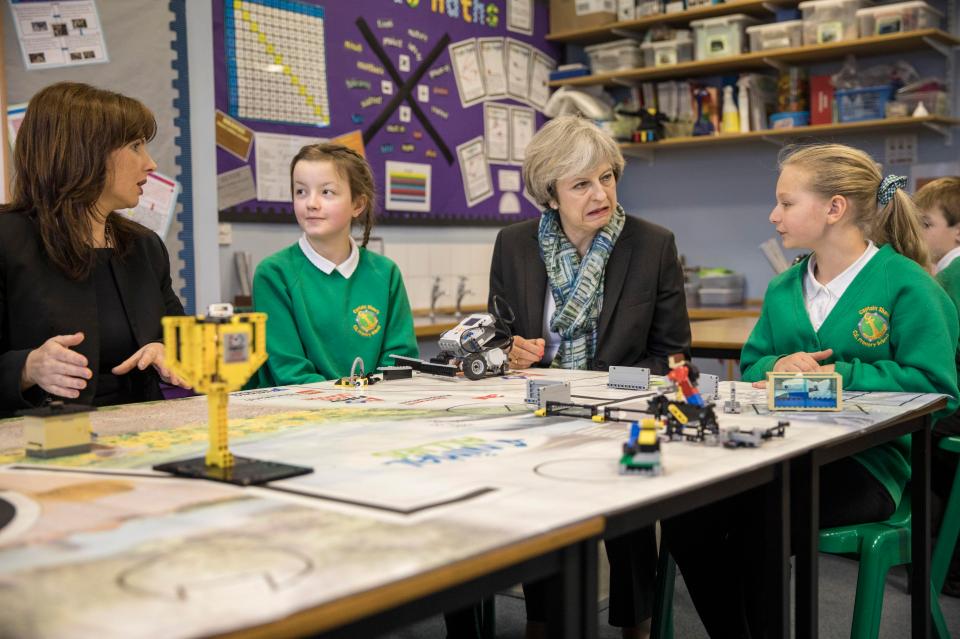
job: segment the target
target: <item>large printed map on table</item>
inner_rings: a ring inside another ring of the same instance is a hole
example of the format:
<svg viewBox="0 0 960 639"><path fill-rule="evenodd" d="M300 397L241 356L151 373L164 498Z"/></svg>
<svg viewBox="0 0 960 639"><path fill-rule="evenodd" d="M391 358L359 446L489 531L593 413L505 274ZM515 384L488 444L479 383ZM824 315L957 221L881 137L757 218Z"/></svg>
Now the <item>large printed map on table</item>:
<svg viewBox="0 0 960 639"><path fill-rule="evenodd" d="M0 491L0 627L14 636L173 636L205 634L268 622L309 606L325 602L596 515L636 506L784 457L832 437L843 436L930 403L936 396L908 394L847 394L844 412L829 414L768 414L762 393L740 384L737 394L745 409L741 415L719 415L722 427L766 427L785 417L792 422L785 438L769 441L759 449L730 450L683 441L663 444L664 475L656 477L619 476L617 464L627 425L578 419L535 417L523 400L527 376L571 381L574 402L643 408L653 392L608 390L606 374L549 370L477 382L424 376L370 386L364 393L325 384L235 393L230 400L231 447L236 454L312 466L315 473L252 490L160 476L149 469L156 463L202 454L206 447L206 400L198 398L101 410L92 415L98 443L91 453L34 464L23 457L21 420L0 422Z"/></svg>
<svg viewBox="0 0 960 639"><path fill-rule="evenodd" d="M552 370L473 382L465 379L424 376L370 386L363 392L329 383L241 392L231 396L230 444L235 454L313 467L313 474L271 484L276 489L406 516L508 490L540 489L549 484L569 483L565 491L597 481L635 486L637 478L620 478L617 463L628 425L556 417L538 418L524 401L527 378L548 378L571 381L574 402L642 408L656 392L607 389L605 373ZM60 467L147 472L157 463L204 454L207 434L205 399L193 399L101 410L93 416L98 446L90 453L47 462ZM793 423L785 439L768 442L763 449L790 451L828 433L830 427L861 429L930 401L930 396L911 393L848 393L841 413L769 413L763 392L740 383L738 397L745 410L739 415L724 415L717 409L721 427L768 427L785 418ZM740 458L761 454L757 451L706 450L703 445L675 442L664 444L665 479L647 481L653 485L708 459L737 466ZM17 428L0 428L0 463L24 463L21 444L11 441ZM730 383L722 383L725 396Z"/></svg>

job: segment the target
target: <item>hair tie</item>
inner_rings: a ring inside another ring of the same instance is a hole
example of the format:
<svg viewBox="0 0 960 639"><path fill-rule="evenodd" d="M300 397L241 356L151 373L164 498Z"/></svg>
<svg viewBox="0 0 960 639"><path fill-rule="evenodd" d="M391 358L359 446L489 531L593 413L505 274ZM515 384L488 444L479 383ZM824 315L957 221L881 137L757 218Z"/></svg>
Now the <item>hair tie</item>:
<svg viewBox="0 0 960 639"><path fill-rule="evenodd" d="M908 183L907 177L894 175L891 174L883 178L877 190L877 199L880 205L884 206L890 202L896 190L905 188Z"/></svg>

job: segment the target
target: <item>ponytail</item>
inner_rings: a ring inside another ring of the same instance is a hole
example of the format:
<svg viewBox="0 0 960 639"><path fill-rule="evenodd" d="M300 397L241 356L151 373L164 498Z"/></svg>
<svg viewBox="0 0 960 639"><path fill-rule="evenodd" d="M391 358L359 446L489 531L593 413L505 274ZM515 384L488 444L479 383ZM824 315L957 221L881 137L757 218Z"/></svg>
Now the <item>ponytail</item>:
<svg viewBox="0 0 960 639"><path fill-rule="evenodd" d="M919 222L919 213L910 196L902 190L896 189L887 203L880 208L876 226L873 230L872 237L875 242L883 244L888 243L899 253L925 267L928 263L928 252L922 234Z"/></svg>

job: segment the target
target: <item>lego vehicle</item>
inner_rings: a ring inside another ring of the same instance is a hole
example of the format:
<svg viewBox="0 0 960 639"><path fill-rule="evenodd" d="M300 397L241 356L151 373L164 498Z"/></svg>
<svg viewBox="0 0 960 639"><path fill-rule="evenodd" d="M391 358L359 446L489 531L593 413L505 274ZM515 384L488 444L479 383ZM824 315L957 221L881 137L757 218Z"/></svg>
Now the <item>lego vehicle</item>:
<svg viewBox="0 0 960 639"><path fill-rule="evenodd" d="M497 339L497 320L492 313L474 313L465 318L455 327L442 334L439 340L441 352L433 361L446 364L457 363L467 378L477 380L490 375L502 375L508 371L508 352L513 340Z"/></svg>
<svg viewBox="0 0 960 639"><path fill-rule="evenodd" d="M620 459L619 466L620 474L638 474L654 476L661 475L662 471L660 443L657 432L659 422L652 418L645 418L639 421L632 422L629 439L623 445L623 453Z"/></svg>
<svg viewBox="0 0 960 639"><path fill-rule="evenodd" d="M729 448L752 447L759 447L763 441L775 437L784 437L786 427L789 426L789 421L779 421L777 425L766 429L755 428L749 429L731 428L720 431L720 441L724 447Z"/></svg>
<svg viewBox="0 0 960 639"><path fill-rule="evenodd" d="M514 343L510 325L514 320L513 311L500 297L493 296L493 313L474 313L463 319L458 325L442 334L439 340L440 353L428 363L421 360L415 360L395 358L398 364L414 365L416 369L431 373L449 375L449 370L461 370L468 379L476 380L489 376L504 375L508 369L508 354ZM506 315L500 312L503 304ZM444 368L431 368L437 365Z"/></svg>

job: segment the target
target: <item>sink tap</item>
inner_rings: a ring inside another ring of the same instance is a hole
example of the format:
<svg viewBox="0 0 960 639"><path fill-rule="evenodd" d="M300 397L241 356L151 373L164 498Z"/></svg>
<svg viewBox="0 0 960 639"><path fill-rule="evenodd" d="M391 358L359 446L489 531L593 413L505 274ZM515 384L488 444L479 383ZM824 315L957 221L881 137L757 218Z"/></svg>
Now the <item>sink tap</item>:
<svg viewBox="0 0 960 639"><path fill-rule="evenodd" d="M441 277L435 276L431 291L430 317L432 321L436 316L436 301L447 293L441 289Z"/></svg>
<svg viewBox="0 0 960 639"><path fill-rule="evenodd" d="M467 295L473 292L466 287L467 276L459 276L459 281L456 293L456 304L455 317L459 318L463 315L461 307L463 298Z"/></svg>

